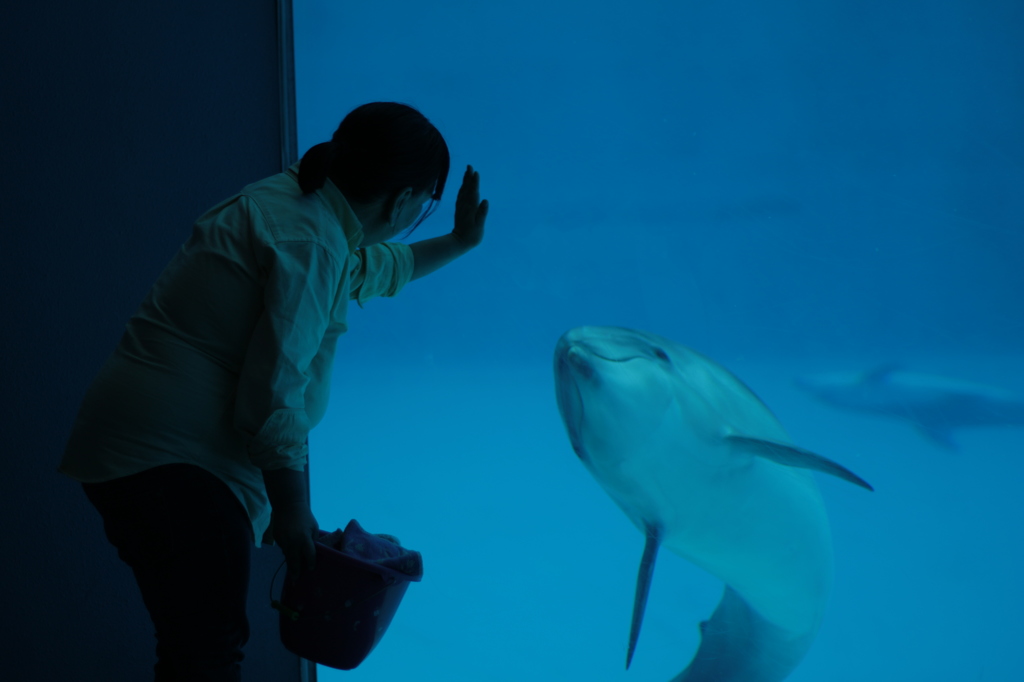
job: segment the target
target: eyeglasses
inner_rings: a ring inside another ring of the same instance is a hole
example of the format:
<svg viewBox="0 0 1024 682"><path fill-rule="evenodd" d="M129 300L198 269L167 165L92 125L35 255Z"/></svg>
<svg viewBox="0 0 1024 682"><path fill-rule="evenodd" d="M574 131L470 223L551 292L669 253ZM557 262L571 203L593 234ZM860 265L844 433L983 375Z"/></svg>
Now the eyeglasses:
<svg viewBox="0 0 1024 682"><path fill-rule="evenodd" d="M432 197L427 206L409 228L401 235L400 239L404 239L411 235L413 231L435 211L438 203L436 199Z"/></svg>

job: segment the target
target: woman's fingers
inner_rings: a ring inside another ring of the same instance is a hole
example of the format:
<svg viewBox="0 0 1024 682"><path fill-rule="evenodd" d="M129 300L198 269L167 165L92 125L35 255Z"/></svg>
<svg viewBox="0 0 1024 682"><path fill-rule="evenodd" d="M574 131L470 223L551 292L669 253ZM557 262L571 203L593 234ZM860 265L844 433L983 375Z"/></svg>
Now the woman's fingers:
<svg viewBox="0 0 1024 682"><path fill-rule="evenodd" d="M479 228L483 228L489 208L489 203L487 200L483 200L477 209L476 214L476 223Z"/></svg>
<svg viewBox="0 0 1024 682"><path fill-rule="evenodd" d="M482 241L484 223L489 209L489 204L485 199L482 203L479 198L479 174L471 165L467 165L463 180L456 203L454 233L465 243L471 247L478 245Z"/></svg>
<svg viewBox="0 0 1024 682"><path fill-rule="evenodd" d="M470 203L474 209L479 200L479 173L473 170L471 165L467 167L457 198L457 204L461 204Z"/></svg>

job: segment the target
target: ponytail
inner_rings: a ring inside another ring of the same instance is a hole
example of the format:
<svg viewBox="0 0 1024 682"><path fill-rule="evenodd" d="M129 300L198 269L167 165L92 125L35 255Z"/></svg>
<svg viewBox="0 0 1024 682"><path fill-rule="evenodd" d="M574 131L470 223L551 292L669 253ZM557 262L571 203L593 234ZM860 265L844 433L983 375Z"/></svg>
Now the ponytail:
<svg viewBox="0 0 1024 682"><path fill-rule="evenodd" d="M302 157L299 170L299 184L303 194L309 194L323 187L331 169L333 155L330 141L312 146Z"/></svg>

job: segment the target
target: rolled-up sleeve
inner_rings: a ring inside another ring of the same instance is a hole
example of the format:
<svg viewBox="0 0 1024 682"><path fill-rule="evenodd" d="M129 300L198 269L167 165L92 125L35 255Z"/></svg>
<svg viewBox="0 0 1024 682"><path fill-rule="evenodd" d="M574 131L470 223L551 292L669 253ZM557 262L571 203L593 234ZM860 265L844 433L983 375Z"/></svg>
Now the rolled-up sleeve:
<svg viewBox="0 0 1024 682"><path fill-rule="evenodd" d="M390 297L395 295L411 280L415 258L409 245L393 242L384 242L357 250L349 257L348 263L350 282L350 298L357 301L360 306L369 299L378 296Z"/></svg>
<svg viewBox="0 0 1024 682"><path fill-rule="evenodd" d="M251 336L239 378L234 415L235 425L246 442L251 463L263 470L286 468L302 470L308 454L306 440L312 425L306 411L306 391L311 378L310 367L320 348L329 325L333 303L344 275L341 262L324 246L313 241L295 241L266 246L260 258L261 269L265 274L264 307Z"/></svg>

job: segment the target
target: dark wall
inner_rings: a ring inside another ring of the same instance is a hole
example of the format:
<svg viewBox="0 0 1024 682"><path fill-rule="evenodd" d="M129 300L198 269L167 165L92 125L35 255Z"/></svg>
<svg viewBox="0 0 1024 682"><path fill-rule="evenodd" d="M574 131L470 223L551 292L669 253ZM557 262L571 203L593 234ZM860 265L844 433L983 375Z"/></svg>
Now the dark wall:
<svg viewBox="0 0 1024 682"><path fill-rule="evenodd" d="M55 471L80 400L97 369L119 339L124 324L201 213L247 183L281 170L281 123L278 57L278 7L275 0L115 0L104 3L7 3L0 27L0 264L2 464L0 487L3 544L0 571L5 616L0 627L0 678L15 680L146 680L154 660L152 627L129 571L103 536L101 521L76 484ZM272 573L281 560L277 548L255 549L249 608L252 631L245 666L246 680L300 680L300 661L282 648L267 594Z"/></svg>

